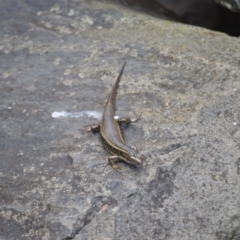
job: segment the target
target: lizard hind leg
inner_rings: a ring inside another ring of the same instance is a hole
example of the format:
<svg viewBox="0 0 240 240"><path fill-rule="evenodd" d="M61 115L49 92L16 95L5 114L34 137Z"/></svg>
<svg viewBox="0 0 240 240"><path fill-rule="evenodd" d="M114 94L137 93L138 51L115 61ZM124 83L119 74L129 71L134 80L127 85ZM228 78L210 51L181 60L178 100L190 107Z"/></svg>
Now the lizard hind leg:
<svg viewBox="0 0 240 240"><path fill-rule="evenodd" d="M84 133L86 133L92 131L94 133L96 133L100 131L100 124L93 124L89 126L87 126L81 131Z"/></svg>
<svg viewBox="0 0 240 240"><path fill-rule="evenodd" d="M138 114L134 113L135 114L135 118L133 119L131 119L131 123L135 123L136 122L140 119L142 114L141 113L137 115Z"/></svg>
<svg viewBox="0 0 240 240"><path fill-rule="evenodd" d="M118 122L120 124L126 124L133 123L137 122L140 118L142 114L137 114L139 115L135 114L135 118L131 118L128 116L125 118L115 118Z"/></svg>

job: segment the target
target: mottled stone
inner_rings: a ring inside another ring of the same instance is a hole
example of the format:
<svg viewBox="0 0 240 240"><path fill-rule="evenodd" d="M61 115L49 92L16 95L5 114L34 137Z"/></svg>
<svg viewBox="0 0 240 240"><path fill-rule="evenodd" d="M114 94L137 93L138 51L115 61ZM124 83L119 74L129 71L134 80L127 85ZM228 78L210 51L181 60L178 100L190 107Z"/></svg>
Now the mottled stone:
<svg viewBox="0 0 240 240"><path fill-rule="evenodd" d="M0 181L0 220L1 224L0 239L6 240L39 239L104 239L157 239L180 240L185 239L240 240L240 192L240 83L239 79L240 39L204 29L156 19L107 1L49 0L40 1L10 0L0 2L0 70L1 86ZM100 120L92 118L101 114L108 94L125 59L127 63L118 91L116 114L122 116L142 112L142 117L140 121L124 129L124 135L127 143L137 146L147 159L140 168L121 162L122 171L117 172L107 165L108 152L104 151L96 134L83 134L81 130L87 125Z"/></svg>

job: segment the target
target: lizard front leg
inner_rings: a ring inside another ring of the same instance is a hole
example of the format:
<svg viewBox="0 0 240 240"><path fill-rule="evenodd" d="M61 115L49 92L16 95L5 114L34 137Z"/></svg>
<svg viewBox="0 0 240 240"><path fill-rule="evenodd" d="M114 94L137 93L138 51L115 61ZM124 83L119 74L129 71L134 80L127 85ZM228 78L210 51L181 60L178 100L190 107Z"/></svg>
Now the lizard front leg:
<svg viewBox="0 0 240 240"><path fill-rule="evenodd" d="M116 170L120 170L121 168L117 163L116 165L116 161L120 160L119 159L118 156L111 156L109 157L108 158L108 163L112 168Z"/></svg>

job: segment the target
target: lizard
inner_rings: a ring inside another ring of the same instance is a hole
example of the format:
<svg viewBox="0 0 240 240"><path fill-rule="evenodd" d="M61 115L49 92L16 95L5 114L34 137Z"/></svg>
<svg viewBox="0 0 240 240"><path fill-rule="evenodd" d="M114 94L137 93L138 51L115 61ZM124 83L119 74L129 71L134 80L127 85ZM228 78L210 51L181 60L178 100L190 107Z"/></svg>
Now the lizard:
<svg viewBox="0 0 240 240"><path fill-rule="evenodd" d="M118 85L124 70L126 63L126 61L122 67L120 72L116 80L108 97L108 99L104 109L102 119L100 124L94 124L91 126L86 128L85 132L93 131L91 132L100 132L100 139L102 143L104 148L112 155L108 158L108 164L112 166L115 170L120 169L119 165L116 163L119 159L134 165L137 166L142 164L142 162L147 158L139 152L136 146L129 146L125 143L120 126L120 124L127 123L125 124L137 122L141 116L141 114L134 119L128 118L130 117L116 119L114 116L114 109L117 90Z"/></svg>

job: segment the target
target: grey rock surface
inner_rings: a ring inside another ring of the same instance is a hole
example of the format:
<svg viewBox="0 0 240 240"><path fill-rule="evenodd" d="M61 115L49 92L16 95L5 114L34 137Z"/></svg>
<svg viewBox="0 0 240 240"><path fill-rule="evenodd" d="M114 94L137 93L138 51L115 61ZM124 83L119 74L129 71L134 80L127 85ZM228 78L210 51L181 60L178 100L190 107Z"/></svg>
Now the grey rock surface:
<svg viewBox="0 0 240 240"><path fill-rule="evenodd" d="M240 12L240 0L215 0L216 2L229 9L235 12Z"/></svg>
<svg viewBox="0 0 240 240"><path fill-rule="evenodd" d="M185 239L240 240L240 80L240 39L204 29L165 21L132 11L107 1L82 1L72 0L48 1L10 1L0 2L0 43L1 93L0 220L1 224L0 239L105 239L161 239L180 240ZM126 142L137 146L148 158L141 168L137 168L121 162L122 171L117 172L107 165L108 154L102 148L97 135L83 134L78 130L99 120L87 117L102 112L107 96L124 60L128 62L118 91L116 113L121 116L130 115L134 112L142 112L142 119L124 130ZM71 113L68 117L56 118L61 111Z"/></svg>

